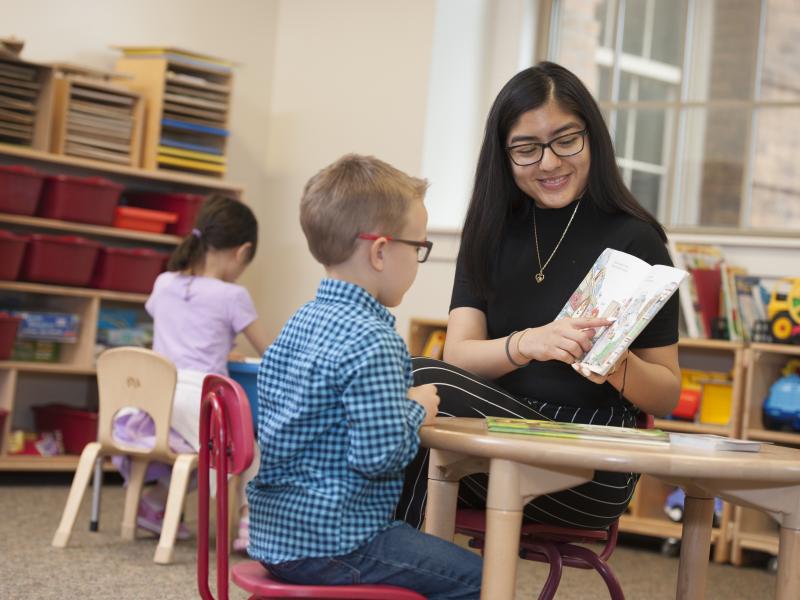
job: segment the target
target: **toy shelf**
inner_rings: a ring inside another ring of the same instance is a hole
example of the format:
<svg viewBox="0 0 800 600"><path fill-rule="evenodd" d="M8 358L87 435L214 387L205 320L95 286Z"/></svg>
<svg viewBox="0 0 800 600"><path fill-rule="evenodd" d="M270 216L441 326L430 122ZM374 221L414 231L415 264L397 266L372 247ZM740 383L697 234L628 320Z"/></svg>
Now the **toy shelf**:
<svg viewBox="0 0 800 600"><path fill-rule="evenodd" d="M62 344L60 362L0 361L0 408L8 411L0 435L0 471L75 471L78 457L69 455L51 457L8 455L9 433L13 426L27 425L30 406L64 400L75 405L91 403L88 394L95 389L95 344L101 307L142 307L148 295L104 290L15 281L0 281L0 294L22 297L49 310L74 313L80 316L80 328L77 344ZM239 198L243 196L243 187L219 178L174 171L150 170L84 158L54 154L46 151L0 143L0 164L30 166L43 173L106 177L132 190L205 194L220 192ZM41 231L62 231L90 237L112 239L120 244L159 247L162 251L179 243L181 237L28 216L0 214L0 222L4 228L27 233Z"/></svg>
<svg viewBox="0 0 800 600"><path fill-rule="evenodd" d="M800 358L800 346L794 345L753 343L748 350L748 362L750 366L747 373L743 412L742 438L765 441L796 447L800 447L800 432L770 430L765 428L762 417L764 403L769 393L770 386L781 376L781 370L791 358ZM776 557L778 553L779 533L777 522L767 515L751 509L737 507L735 515L731 561L738 566L746 562L744 551L756 551Z"/></svg>

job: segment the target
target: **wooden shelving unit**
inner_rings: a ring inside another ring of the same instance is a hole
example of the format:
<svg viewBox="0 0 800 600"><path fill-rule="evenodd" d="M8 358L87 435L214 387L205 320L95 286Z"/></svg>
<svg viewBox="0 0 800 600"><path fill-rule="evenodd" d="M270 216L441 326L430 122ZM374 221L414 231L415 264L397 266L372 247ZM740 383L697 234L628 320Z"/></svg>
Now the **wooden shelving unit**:
<svg viewBox="0 0 800 600"><path fill-rule="evenodd" d="M800 358L800 346L777 344L751 344L748 350L748 363L751 367L747 374L743 411L742 438L760 440L800 448L800 432L776 431L764 428L762 416L763 405L771 386L780 376L782 367L792 358ZM735 512L731 561L738 566L745 562L744 551L749 550L777 556L779 541L778 523L770 517L756 510L737 507Z"/></svg>
<svg viewBox="0 0 800 600"><path fill-rule="evenodd" d="M59 398L45 397L29 401L30 405L60 401L69 394L68 388L90 388L95 374L95 345L100 308L105 305L141 308L147 298L147 294L140 294L17 281L0 281L0 294L28 299L51 310L79 314L80 328L77 344L62 344L60 360L56 363L12 361L0 361L0 407L10 412L0 432L0 471L73 471L77 464L78 456L37 457L8 455L9 432L13 425L15 409L26 410L26 403L16 404L19 393L46 382L59 390ZM126 190L185 192L206 194L219 191L240 198L243 191L240 185L215 178L185 173L142 169L4 144L0 144L0 164L20 164L31 166L44 173L86 176L103 176L125 186ZM27 232L44 231L66 232L135 245L160 246L162 250L178 244L181 238L176 236L9 214L0 214L0 225L4 229Z"/></svg>

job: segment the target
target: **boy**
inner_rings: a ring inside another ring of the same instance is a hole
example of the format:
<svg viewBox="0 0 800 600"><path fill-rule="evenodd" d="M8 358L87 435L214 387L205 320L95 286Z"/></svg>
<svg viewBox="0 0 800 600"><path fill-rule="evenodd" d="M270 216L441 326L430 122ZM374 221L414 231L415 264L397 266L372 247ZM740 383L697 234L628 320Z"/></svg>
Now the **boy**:
<svg viewBox="0 0 800 600"><path fill-rule="evenodd" d="M299 308L263 357L258 377L260 471L247 487L251 513L249 555L263 563L273 576L294 583L326 585L383 584L409 588L432 599L478 599L482 564L480 556L391 519L402 488L404 467L414 458L419 445L418 428L433 421L440 401L433 385L413 387L410 356L387 308L397 306L415 278L419 262L425 262L432 244L426 240L427 215L423 202L427 184L375 158L347 155L316 174L306 185L301 203L301 224L313 256L324 266L327 274L318 288L316 299Z"/></svg>

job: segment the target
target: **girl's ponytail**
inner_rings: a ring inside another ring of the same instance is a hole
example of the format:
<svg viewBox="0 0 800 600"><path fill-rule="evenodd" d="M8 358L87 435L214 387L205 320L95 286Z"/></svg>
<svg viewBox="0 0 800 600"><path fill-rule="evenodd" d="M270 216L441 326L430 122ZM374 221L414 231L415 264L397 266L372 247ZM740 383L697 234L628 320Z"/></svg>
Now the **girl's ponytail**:
<svg viewBox="0 0 800 600"><path fill-rule="evenodd" d="M249 258L251 261L255 253L258 240L258 227L256 218L248 206L236 199L215 194L202 204L192 231L173 252L168 263L168 271L186 271L193 272L204 263L206 252L210 249L221 250L238 247L248 242L252 245Z"/></svg>

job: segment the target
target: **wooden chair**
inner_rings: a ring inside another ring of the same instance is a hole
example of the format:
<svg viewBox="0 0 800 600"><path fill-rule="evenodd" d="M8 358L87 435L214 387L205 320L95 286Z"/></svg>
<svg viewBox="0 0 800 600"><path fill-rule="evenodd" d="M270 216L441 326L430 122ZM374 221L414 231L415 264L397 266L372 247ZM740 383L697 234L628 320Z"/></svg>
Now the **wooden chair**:
<svg viewBox="0 0 800 600"><path fill-rule="evenodd" d="M216 505L217 525L216 549L217 571L217 593L220 600L228 600L228 577L229 569L227 537L228 489L224 482L229 474L240 474L250 465L254 455L254 434L249 402L245 393L239 384L229 378L217 375L209 375L204 379L200 419L200 443L198 477L198 533L197 578L200 595L203 600L215 600L208 586L209 559L209 469L216 469L217 501ZM231 579L241 588L252 594L250 600L274 598L335 598L355 600L425 600L423 596L403 588L381 585L320 586L290 584L272 578L258 561L244 561L233 566Z"/></svg>
<svg viewBox="0 0 800 600"><path fill-rule="evenodd" d="M135 538L137 513L147 467L151 461L160 461L173 464L172 474L161 534L154 558L155 563L167 564L172 561L175 540L189 482L196 465L197 454L176 454L169 448L168 439L177 374L175 366L163 356L146 349L125 347L106 351L97 359L97 375L99 394L98 441L87 444L82 452L62 517L52 542L54 547L65 547L69 540L78 511L94 467L99 457L127 454L131 459L131 470L126 493L121 532L123 539L131 540ZM155 444L149 449L128 445L113 438L113 418L122 409L128 407L144 410L151 416L155 424Z"/></svg>

